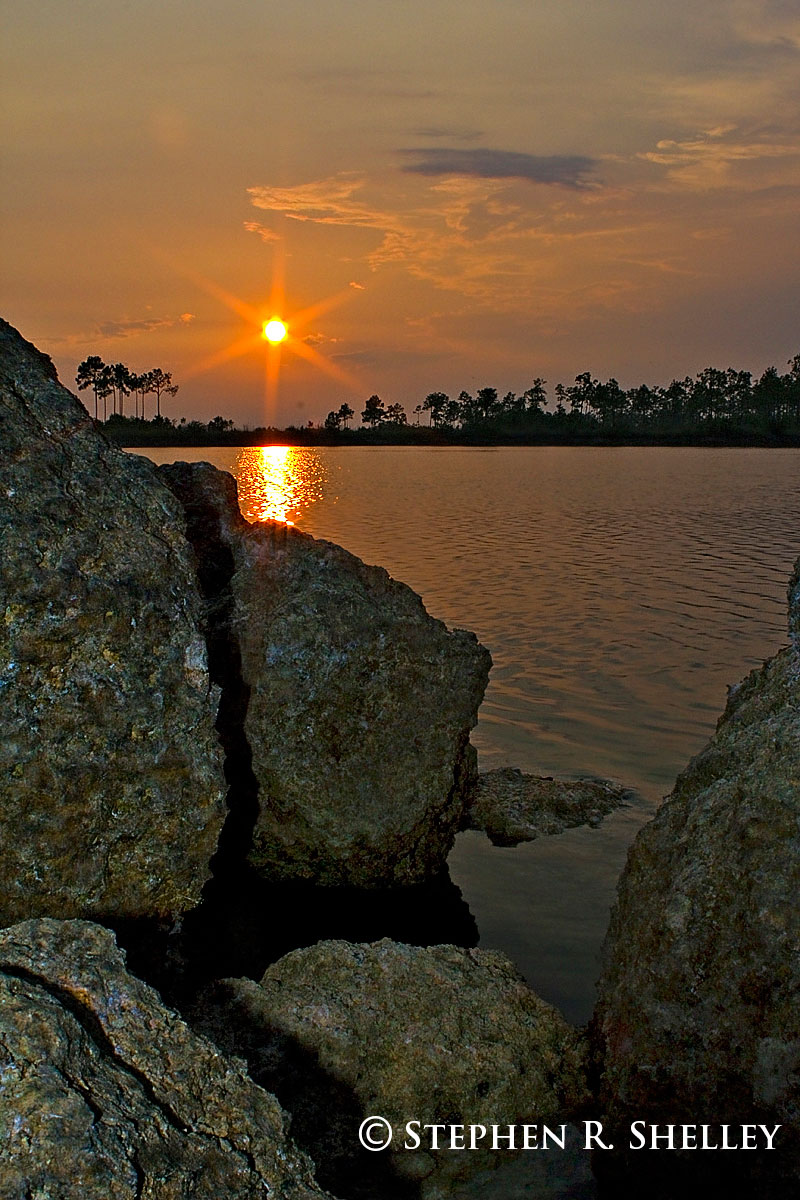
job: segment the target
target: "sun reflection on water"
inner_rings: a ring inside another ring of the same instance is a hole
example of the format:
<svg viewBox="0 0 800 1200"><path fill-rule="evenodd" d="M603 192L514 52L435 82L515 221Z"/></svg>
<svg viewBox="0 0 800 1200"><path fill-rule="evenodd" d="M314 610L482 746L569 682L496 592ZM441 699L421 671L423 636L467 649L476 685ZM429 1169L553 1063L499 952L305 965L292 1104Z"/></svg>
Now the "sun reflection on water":
<svg viewBox="0 0 800 1200"><path fill-rule="evenodd" d="M276 520L291 525L301 522L303 516L311 506L323 497L327 474L319 455L314 449L283 446L243 447L234 468L238 486L240 507L247 520L254 521Z"/></svg>

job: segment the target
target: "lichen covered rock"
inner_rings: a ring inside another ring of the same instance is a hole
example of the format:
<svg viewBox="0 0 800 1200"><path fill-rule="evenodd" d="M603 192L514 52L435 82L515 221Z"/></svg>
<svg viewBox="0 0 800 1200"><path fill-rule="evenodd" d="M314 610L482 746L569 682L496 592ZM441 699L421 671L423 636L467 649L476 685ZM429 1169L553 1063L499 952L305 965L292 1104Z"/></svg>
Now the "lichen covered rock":
<svg viewBox="0 0 800 1200"><path fill-rule="evenodd" d="M210 609L226 624L241 656L241 675L250 695L243 726L260 795L249 859L268 880L371 887L420 882L441 871L460 821L467 787L475 774L475 756L468 739L487 680L491 657L471 633L450 630L427 614L419 597L380 568L368 566L343 549L276 522L250 524L239 515L234 479L206 464L178 464L161 468L162 476L184 505L201 578L222 589Z"/></svg>
<svg viewBox="0 0 800 1200"><path fill-rule="evenodd" d="M512 846L544 836L551 836L580 825L598 826L606 815L629 803L631 791L607 780L562 780L525 774L516 768L500 768L480 774L470 797L463 823L464 828L484 831L495 846Z"/></svg>
<svg viewBox="0 0 800 1200"><path fill-rule="evenodd" d="M221 758L213 726L217 696L210 686L199 620L200 602L181 510L148 463L109 446L76 398L58 383L52 362L0 321L0 688L4 731L0 746L0 924L35 915L127 917L176 915L197 903L224 817Z"/></svg>
<svg viewBox="0 0 800 1200"><path fill-rule="evenodd" d="M732 691L713 738L679 778L674 791L634 842L621 883L606 945L595 1024L608 1108L623 1113L673 1112L681 1120L773 1120L783 1125L782 1139L800 1134L800 906L800 654L794 641ZM797 572L790 595L790 630L797 632Z"/></svg>
<svg viewBox="0 0 800 1200"><path fill-rule="evenodd" d="M3 1197L49 1200L180 1200L190 1196L202 1200L260 1200L267 1195L285 1200L322 1200L324 1194L315 1183L309 1162L286 1138L284 1115L275 1099L252 1082L240 1061L229 1061L162 1005L156 993L128 974L111 932L86 922L43 919L23 923L0 932L0 1128L0 1175Z"/></svg>
<svg viewBox="0 0 800 1200"><path fill-rule="evenodd" d="M416 947L383 940L369 945L330 941L292 952L268 968L260 983L232 979L213 985L203 1004L203 1020L222 1044L237 1044L250 1061L267 1069L286 1042L308 1055L325 1075L350 1090L359 1106L341 1140L354 1144L360 1118L379 1113L393 1125L392 1158L396 1171L417 1178L486 1166L481 1153L443 1153L436 1164L427 1152L404 1149L406 1122L497 1125L519 1122L566 1122L585 1099L583 1048L578 1033L550 1006L536 996L504 954L449 946ZM318 1125L339 1120L338 1105L319 1105ZM439 1195L435 1182L426 1186L425 1195Z"/></svg>

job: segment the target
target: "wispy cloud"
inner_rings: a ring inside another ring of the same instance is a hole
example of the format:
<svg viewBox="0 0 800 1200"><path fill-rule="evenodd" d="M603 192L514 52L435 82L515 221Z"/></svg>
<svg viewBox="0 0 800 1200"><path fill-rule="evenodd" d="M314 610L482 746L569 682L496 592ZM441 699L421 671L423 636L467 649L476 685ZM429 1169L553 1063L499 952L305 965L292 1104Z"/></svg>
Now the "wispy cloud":
<svg viewBox="0 0 800 1200"><path fill-rule="evenodd" d="M800 185L800 140L771 137L762 133L749 136L734 125L723 125L682 140L664 139L658 142L655 148L638 155L642 160L667 168L667 177L686 187L697 189L735 187L745 190L758 190L791 180Z"/></svg>
<svg viewBox="0 0 800 1200"><path fill-rule="evenodd" d="M98 322L95 327L95 335L108 339L121 339L149 333L159 329L190 325L196 318L196 314L187 311L175 317L168 316L126 320L110 320Z"/></svg>
<svg viewBox="0 0 800 1200"><path fill-rule="evenodd" d="M108 320L95 322L88 331L85 329L67 334L56 334L48 337L48 345L61 350L72 350L89 347L93 353L98 343L124 339L148 334L158 330L191 325L196 319L196 314L187 311L177 316L167 316L136 319Z"/></svg>
<svg viewBox="0 0 800 1200"><path fill-rule="evenodd" d="M167 318L149 318L149 319L118 321L108 321L98 322L96 326L97 333L104 338L111 339L124 338L143 333L148 333L155 329L172 326L176 323L175 319Z"/></svg>
<svg viewBox="0 0 800 1200"><path fill-rule="evenodd" d="M275 242L280 240L280 235L273 230L256 221L245 221L243 224L246 231L256 233L265 243Z"/></svg>
<svg viewBox="0 0 800 1200"><path fill-rule="evenodd" d="M315 346L336 343L341 339L329 336L319 332L311 332L303 337L302 340L306 345Z"/></svg>
<svg viewBox="0 0 800 1200"><path fill-rule="evenodd" d="M258 208L278 213L293 220L349 226L381 227L386 222L386 214L376 213L371 207L355 197L364 185L364 179L345 173L341 173L336 176L290 187L257 186L247 189L253 205Z"/></svg>
<svg viewBox="0 0 800 1200"><path fill-rule="evenodd" d="M621 250L639 261L638 275L657 274L663 270L664 257L655 258L647 245L652 229L611 189L565 188L529 189L527 179L461 174L426 180L415 174L369 179L347 174L287 187L253 187L248 190L254 206L303 222L328 227L344 240L346 227L372 233L374 244L359 247L349 238L344 255L353 263L360 258L372 270L401 269L413 278L499 310L514 311L537 305L541 298L564 291L573 306L600 302L632 304L640 285L615 288L611 278L601 291L576 298L573 283L558 277L574 273L587 257L586 242L592 243L592 256L614 275Z"/></svg>
<svg viewBox="0 0 800 1200"><path fill-rule="evenodd" d="M541 184L553 184L573 188L585 188L591 185L590 177L597 165L596 160L583 156L542 156L489 148L470 149L445 147L400 150L401 155L412 156L417 160L402 167L405 172L431 176L457 175L491 179L519 179Z"/></svg>

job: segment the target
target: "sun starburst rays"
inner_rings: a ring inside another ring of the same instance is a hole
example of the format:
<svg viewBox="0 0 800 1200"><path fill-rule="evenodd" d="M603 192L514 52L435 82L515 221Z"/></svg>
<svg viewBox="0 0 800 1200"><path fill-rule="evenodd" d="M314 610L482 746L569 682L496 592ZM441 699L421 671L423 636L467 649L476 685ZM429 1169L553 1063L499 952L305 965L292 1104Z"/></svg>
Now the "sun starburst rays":
<svg viewBox="0 0 800 1200"><path fill-rule="evenodd" d="M268 413L275 409L283 353L288 352L302 359L337 381L351 388L358 388L358 383L349 372L320 353L305 340L310 334L309 324L353 295L352 289L348 288L286 315L283 248L276 248L268 305L259 309L236 296L206 277L191 273L191 277L196 284L239 316L249 328L228 345L209 356L188 371L189 378L212 370L246 354L265 349L265 400Z"/></svg>
<svg viewBox="0 0 800 1200"><path fill-rule="evenodd" d="M193 378L210 370L214 369L239 357L257 350L262 343L260 327L256 332L249 331L228 345L215 352L188 369L185 373L187 378Z"/></svg>
<svg viewBox="0 0 800 1200"><path fill-rule="evenodd" d="M338 382L355 389L358 387L358 382L353 375L336 363L326 358L305 342L297 340L292 342L291 349L294 353L303 358Z"/></svg>

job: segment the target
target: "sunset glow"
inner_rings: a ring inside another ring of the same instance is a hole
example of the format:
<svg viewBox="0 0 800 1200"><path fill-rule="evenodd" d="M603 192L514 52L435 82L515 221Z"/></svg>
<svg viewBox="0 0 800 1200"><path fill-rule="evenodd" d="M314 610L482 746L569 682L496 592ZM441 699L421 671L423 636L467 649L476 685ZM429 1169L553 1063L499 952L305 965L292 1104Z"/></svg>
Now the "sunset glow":
<svg viewBox="0 0 800 1200"><path fill-rule="evenodd" d="M539 375L552 390L586 371L628 387L679 380L710 365L759 373L773 363L780 371L800 348L796 317L800 208L800 14L790 0L738 0L718 5L617 0L599 6L557 1L490 6L470 0L461 8L412 0L401 7L356 0L321 19L310 38L305 6L265 6L246 0L221 24L208 5L198 5L187 30L183 5L162 5L157 29L128 6L79 3L69 6L18 6L4 31L6 108L0 150L14 166L0 183L6 239L0 310L53 358L65 380L89 354L143 372L160 363L182 386L165 415L209 420L219 413L245 425L318 423L345 401L358 413L372 392L411 411L434 389L453 395L487 386L520 393ZM278 340L263 331L275 320L287 330ZM177 46L187 47L179 75L173 57Z"/></svg>

